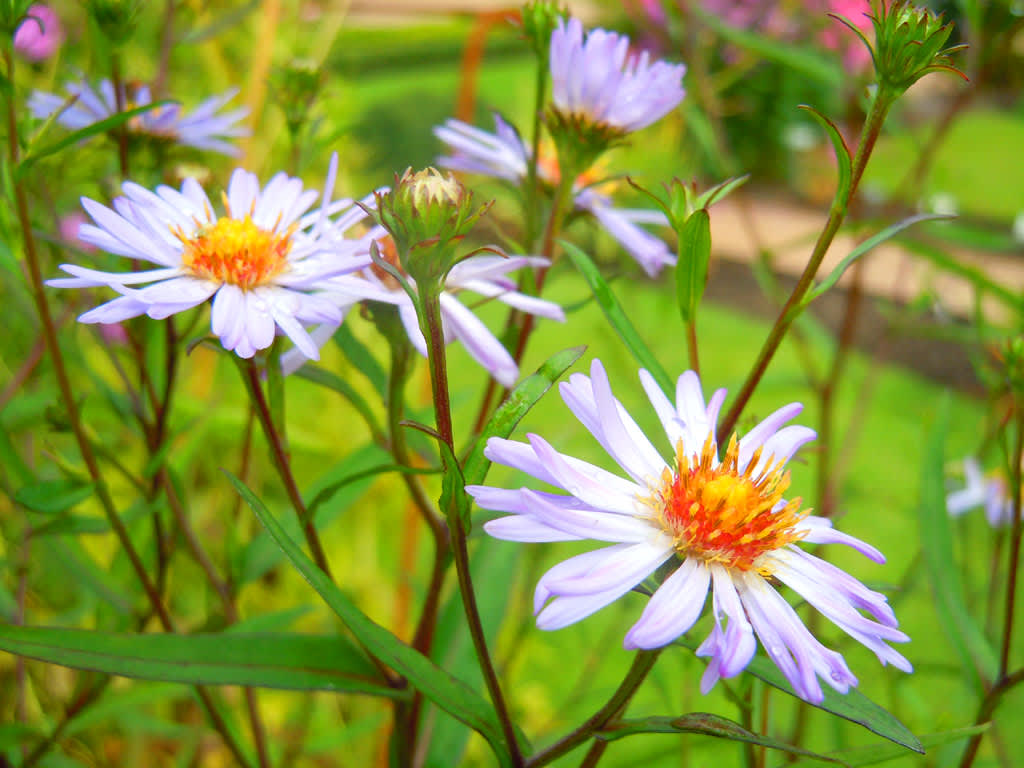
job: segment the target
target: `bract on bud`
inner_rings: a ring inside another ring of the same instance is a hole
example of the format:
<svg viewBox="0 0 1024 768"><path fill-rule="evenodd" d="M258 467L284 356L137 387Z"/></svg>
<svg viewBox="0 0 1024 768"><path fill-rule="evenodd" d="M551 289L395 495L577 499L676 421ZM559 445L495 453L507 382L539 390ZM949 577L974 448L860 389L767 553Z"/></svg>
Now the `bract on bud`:
<svg viewBox="0 0 1024 768"><path fill-rule="evenodd" d="M568 11L559 3L548 0L535 0L528 3L521 9L522 29L531 47L541 61L547 61L549 53L551 35L560 20L568 18Z"/></svg>
<svg viewBox="0 0 1024 768"><path fill-rule="evenodd" d="M430 285L438 285L458 259L454 248L491 204L476 206L469 191L450 174L445 176L433 167L415 172L408 168L389 192L377 194L377 220L392 236L401 268L412 277L423 291Z"/></svg>
<svg viewBox="0 0 1024 768"><path fill-rule="evenodd" d="M0 0L0 31L3 35L4 40L10 41L14 38L16 31L26 20L32 0Z"/></svg>
<svg viewBox="0 0 1024 768"><path fill-rule="evenodd" d="M956 46L942 49L953 29L952 22L945 22L941 15L936 15L929 9L917 7L905 0L872 0L872 13L870 17L874 28L875 42L873 47L851 21L840 16L836 16L857 34L870 50L879 85L896 95L900 94L929 72L948 71L967 79L951 62L950 55L966 46Z"/></svg>
<svg viewBox="0 0 1024 768"><path fill-rule="evenodd" d="M129 40L134 33L137 24L139 12L142 4L140 0L87 0L86 8L90 16L95 22L103 35L112 45L119 46Z"/></svg>

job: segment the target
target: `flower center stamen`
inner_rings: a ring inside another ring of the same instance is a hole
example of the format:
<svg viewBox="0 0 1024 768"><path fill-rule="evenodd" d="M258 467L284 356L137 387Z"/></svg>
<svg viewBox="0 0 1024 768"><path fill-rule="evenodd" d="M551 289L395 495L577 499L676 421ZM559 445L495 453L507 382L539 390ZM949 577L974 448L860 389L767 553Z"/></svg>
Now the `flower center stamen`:
<svg viewBox="0 0 1024 768"><path fill-rule="evenodd" d="M294 225L281 234L258 227L247 214L244 219L220 218L212 225L201 227L191 237L177 229L174 234L183 242L182 264L196 277L235 285L246 290L265 284L285 270L288 264L287 257L292 245L291 238L295 230Z"/></svg>
<svg viewBox="0 0 1024 768"><path fill-rule="evenodd" d="M801 498L790 501L779 511L772 512L790 483L789 472L783 471L784 459L774 464L771 456L764 467L755 476L762 450L756 451L741 473L738 466L739 445L735 434L731 439L724 460L717 463L716 449L710 434L699 456L684 456L681 440L677 447L675 472L667 467L651 496L640 500L656 512L656 519L666 533L672 536L676 551L683 557L694 557L744 571L756 570L763 575L769 575L770 568L757 562L761 555L802 539L806 533L794 529L809 512L799 510Z"/></svg>

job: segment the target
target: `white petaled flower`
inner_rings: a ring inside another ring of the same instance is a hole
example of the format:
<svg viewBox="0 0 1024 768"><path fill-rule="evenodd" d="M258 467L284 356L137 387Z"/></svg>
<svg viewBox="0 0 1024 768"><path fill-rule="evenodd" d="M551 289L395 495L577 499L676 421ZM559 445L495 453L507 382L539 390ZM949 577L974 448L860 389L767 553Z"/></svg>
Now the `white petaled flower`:
<svg viewBox="0 0 1024 768"><path fill-rule="evenodd" d="M978 461L973 457L966 457L963 462L966 484L964 488L949 493L946 498L948 514L956 518L970 510L979 507L983 507L989 525L995 528L1010 526L1013 520L1013 504L1007 484L1001 475L993 474L986 477Z"/></svg>
<svg viewBox="0 0 1024 768"><path fill-rule="evenodd" d="M802 699L818 703L824 698L819 679L844 694L857 681L841 655L818 642L773 584L782 582L885 663L911 672L911 664L886 643L907 641L885 597L834 566L798 547L797 542L846 544L879 563L885 559L876 548L833 529L830 521L800 510L800 499L782 499L790 481L785 465L796 451L817 435L807 427L786 424L803 409L797 402L780 408L739 439L734 436L720 457L714 431L725 391L717 390L706 405L697 375L690 370L679 377L674 406L646 371L639 372L642 384L676 454L668 464L612 392L603 366L595 359L589 377L576 373L559 386L564 402L629 477L624 477L559 452L539 435L529 434L527 443L491 437L484 454L494 462L517 468L567 493L474 486L466 487L481 508L509 513L483 525L496 538L527 543L596 539L613 545L575 556L551 568L537 583L534 602L538 628L559 629L583 619L634 589L667 562L675 566L624 637L626 649L658 649L688 631L700 617L710 589L714 625L696 653L710 659L700 687L705 694L718 680L739 674L755 655L756 637Z"/></svg>
<svg viewBox="0 0 1024 768"><path fill-rule="evenodd" d="M443 125L434 128L434 134L452 150L451 154L438 158L438 163L449 169L493 177L519 185L527 177L530 150L513 126L495 112L495 133L489 133L461 121L450 119ZM664 266L674 264L675 258L663 241L640 228L638 224L668 225L667 219L661 212L653 210L614 208L610 197L589 185L598 180L591 171L576 178L574 188L575 209L588 212L596 218L610 235L616 239L650 276L656 276ZM545 184L554 187L559 181L558 163L553 154L546 155L542 150L538 164L538 175Z"/></svg>
<svg viewBox="0 0 1024 768"><path fill-rule="evenodd" d="M271 345L279 327L305 356L318 359L318 347L303 326L341 321L342 314L336 303L322 295L327 279L363 268L370 260L366 243L342 238L340 231L366 215L349 200L329 201L337 173L337 156L333 156L319 209L306 213L321 195L316 189L304 189L301 180L278 173L261 190L257 176L238 168L232 175L224 197L225 216L218 216L199 182L187 178L179 190L161 185L153 192L129 181L123 185L124 196L114 200L112 209L84 197L81 202L95 224L82 224L78 239L114 254L158 265L156 269L123 273L103 272L71 264L60 267L74 277L50 280L47 285L70 288L108 286L122 295L78 317L84 323L114 323L143 314L158 320L197 306L212 298L211 329L226 348L246 359ZM329 218L340 211L347 211L337 222Z"/></svg>
<svg viewBox="0 0 1024 768"><path fill-rule="evenodd" d="M238 93L237 89L231 89L223 94L209 98L189 113L183 112L181 105L175 103L158 106L128 120L125 127L129 133L237 157L241 152L228 139L248 136L251 132L240 123L248 114L248 108L244 107L217 114ZM124 111L152 104L153 100L149 87L143 83L122 86L120 111L114 87L110 80L103 79L95 88L83 78L77 82L68 82L65 86L66 96L38 91L33 92L28 101L28 108L37 119L45 119L58 112L57 122L70 130L78 130ZM75 101L64 110L68 97L77 97Z"/></svg>
<svg viewBox="0 0 1024 768"><path fill-rule="evenodd" d="M526 313L565 322L564 312L557 304L518 292L515 282L508 278L509 273L525 267L545 266L549 261L537 257L482 254L461 260L448 272L440 299L442 326L445 343L460 340L472 358L482 365L502 387L511 388L518 379L518 366L511 355L472 310L456 297L466 291L491 299L495 299ZM384 302L395 306L412 345L422 356L427 356L427 345L420 328L412 300L394 277L376 265L359 273L334 278L328 282L328 294L345 310L364 300ZM382 258L393 267L400 270L392 239L377 227L371 234L377 238ZM338 327L336 323L322 326L312 333L318 343L325 343ZM303 361L287 352L281 361L286 373L294 371ZM403 276L415 290L415 283L409 276Z"/></svg>
<svg viewBox="0 0 1024 768"><path fill-rule="evenodd" d="M675 109L685 95L681 82L686 70L684 65L651 60L646 50L638 55L629 53L629 37L598 28L584 35L582 23L577 18L561 19L551 36L550 67L554 108L562 116L625 133L646 127Z"/></svg>

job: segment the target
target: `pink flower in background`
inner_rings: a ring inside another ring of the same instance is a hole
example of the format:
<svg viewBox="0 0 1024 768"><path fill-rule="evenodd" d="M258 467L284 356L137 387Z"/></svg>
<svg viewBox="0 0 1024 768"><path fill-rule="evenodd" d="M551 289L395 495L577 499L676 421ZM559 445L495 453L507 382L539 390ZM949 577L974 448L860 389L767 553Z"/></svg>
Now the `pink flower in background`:
<svg viewBox="0 0 1024 768"><path fill-rule="evenodd" d="M13 41L15 50L25 58L34 62L45 60L55 53L63 41L63 30L56 13L45 4L34 4L28 8L27 17L16 30Z"/></svg>
<svg viewBox="0 0 1024 768"><path fill-rule="evenodd" d="M79 211L74 211L62 217L59 223L59 232L61 240L79 250L86 252L91 252L97 250L94 245L81 239L79 236L80 227L84 224L88 224L89 220L83 212Z"/></svg>
<svg viewBox="0 0 1024 768"><path fill-rule="evenodd" d="M871 62L871 54L859 38L844 25L834 19L829 21L833 21L823 29L820 39L826 49L842 52L844 66L849 69L858 71L866 68ZM871 41L873 27L872 22L868 15L871 10L868 0L829 0L826 5L826 12L843 16L852 23Z"/></svg>

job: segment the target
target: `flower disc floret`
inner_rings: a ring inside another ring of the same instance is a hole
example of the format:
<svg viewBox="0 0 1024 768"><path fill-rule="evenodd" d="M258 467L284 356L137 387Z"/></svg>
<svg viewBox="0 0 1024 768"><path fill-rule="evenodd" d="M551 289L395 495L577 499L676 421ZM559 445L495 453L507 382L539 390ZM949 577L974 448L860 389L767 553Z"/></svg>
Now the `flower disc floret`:
<svg viewBox="0 0 1024 768"><path fill-rule="evenodd" d="M762 449L757 450L743 470L739 465L739 442L734 434L723 462L718 462L713 441L709 435L699 456L688 456L681 440L677 446L674 469L664 468L659 486L650 497L642 501L653 509L655 518L672 538L676 552L683 557L694 557L705 563L717 562L726 567L746 571L754 569L763 575L770 575L771 569L762 555L802 539L805 534L797 529L797 525L808 513L800 510L800 498L784 503L782 497L790 482L789 473L783 469L784 462L760 462Z"/></svg>
<svg viewBox="0 0 1024 768"><path fill-rule="evenodd" d="M258 227L247 214L243 219L223 218L211 226L200 226L192 236L179 229L174 233L183 243L182 265L195 276L203 279L232 284L246 290L268 283L286 269L294 225L282 234Z"/></svg>

